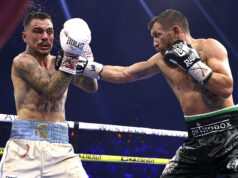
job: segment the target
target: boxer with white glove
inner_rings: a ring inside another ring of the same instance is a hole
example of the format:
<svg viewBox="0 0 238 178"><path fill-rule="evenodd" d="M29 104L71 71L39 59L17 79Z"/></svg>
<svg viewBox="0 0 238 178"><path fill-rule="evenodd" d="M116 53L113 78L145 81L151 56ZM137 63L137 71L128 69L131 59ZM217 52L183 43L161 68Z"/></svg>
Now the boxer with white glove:
<svg viewBox="0 0 238 178"><path fill-rule="evenodd" d="M103 69L103 65L94 61L94 59L93 54L89 45L86 45L85 47L85 51L80 55L82 56L77 56L76 70L76 74L78 75L82 75L91 78L100 79L100 73L101 73ZM64 52L62 50L60 51L59 51L57 56L56 58L55 67L57 71L61 65L63 61L64 56Z"/></svg>
<svg viewBox="0 0 238 178"><path fill-rule="evenodd" d="M74 18L69 20L64 23L64 28L61 30L60 35L60 43L61 47L64 52L64 56L62 56L62 52L59 52L56 59L56 69L72 74L76 74L76 64L79 60L79 56L82 55L82 54L90 42L91 40L91 32L86 22L83 20L79 18Z"/></svg>
<svg viewBox="0 0 238 178"><path fill-rule="evenodd" d="M189 44L188 45L185 41L179 40L177 40L169 47L165 54L165 60L173 63L177 65L182 69L186 71L196 80L202 84L202 85L206 83L206 82L210 77L212 73L212 69L204 63L201 60L198 54L194 48Z"/></svg>

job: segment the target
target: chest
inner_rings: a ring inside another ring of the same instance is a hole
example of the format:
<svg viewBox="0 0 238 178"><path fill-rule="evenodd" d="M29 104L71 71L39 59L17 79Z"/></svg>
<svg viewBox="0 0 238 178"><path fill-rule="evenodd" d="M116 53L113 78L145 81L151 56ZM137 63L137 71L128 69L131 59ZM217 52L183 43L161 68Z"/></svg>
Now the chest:
<svg viewBox="0 0 238 178"><path fill-rule="evenodd" d="M197 83L188 73L188 72L183 70L176 65L171 63L168 63L163 60L162 59L159 63L160 69L162 73L171 87L174 89L184 89L188 90L190 89L194 89L195 86L196 88L196 83Z"/></svg>

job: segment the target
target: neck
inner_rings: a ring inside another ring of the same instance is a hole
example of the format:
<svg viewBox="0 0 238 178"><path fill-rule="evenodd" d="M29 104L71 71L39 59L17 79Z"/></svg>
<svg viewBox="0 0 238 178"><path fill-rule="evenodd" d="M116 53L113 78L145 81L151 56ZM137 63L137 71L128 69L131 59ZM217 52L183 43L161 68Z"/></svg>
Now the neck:
<svg viewBox="0 0 238 178"><path fill-rule="evenodd" d="M27 46L25 53L28 54L29 54L35 58L36 58L36 59L41 66L46 66L47 65L47 61L50 55L48 54L41 54L37 52L32 50L28 47Z"/></svg>
<svg viewBox="0 0 238 178"><path fill-rule="evenodd" d="M195 40L195 39L191 37L190 33L185 33L179 36L179 40L181 40L185 41L190 44L192 44Z"/></svg>

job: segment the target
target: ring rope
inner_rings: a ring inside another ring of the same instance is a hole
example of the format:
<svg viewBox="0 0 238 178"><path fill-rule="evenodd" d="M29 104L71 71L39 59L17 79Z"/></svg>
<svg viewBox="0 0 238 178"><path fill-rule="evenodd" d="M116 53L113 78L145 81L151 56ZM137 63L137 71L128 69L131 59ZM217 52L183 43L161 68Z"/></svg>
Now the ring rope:
<svg viewBox="0 0 238 178"><path fill-rule="evenodd" d="M103 162L107 162L124 163L135 163L152 164L163 164L161 165L167 164L170 159L162 158L157 158L139 157L122 156L108 155L102 155L92 154L78 153L79 156L82 161L86 161ZM4 151L4 148L2 147L0 147L0 155L2 155Z"/></svg>
<svg viewBox="0 0 238 178"><path fill-rule="evenodd" d="M127 126L115 125L104 124L94 123L77 122L71 121L66 121L69 127L69 128L73 128L77 127L78 129L91 130L107 131L116 132L132 133L139 134L143 134L161 136L167 136L180 137L184 138L188 136L187 132L183 131L166 130L162 129L157 129L138 127ZM11 122L15 120L16 120L16 115L2 114L0 114L0 121L5 122Z"/></svg>

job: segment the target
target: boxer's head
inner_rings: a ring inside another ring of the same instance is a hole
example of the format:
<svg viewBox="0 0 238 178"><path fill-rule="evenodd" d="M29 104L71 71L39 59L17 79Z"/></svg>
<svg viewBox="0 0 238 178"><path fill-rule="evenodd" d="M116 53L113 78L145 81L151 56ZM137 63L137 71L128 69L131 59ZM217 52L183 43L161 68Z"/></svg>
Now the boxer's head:
<svg viewBox="0 0 238 178"><path fill-rule="evenodd" d="M48 55L50 52L53 46L54 34L53 25L51 17L47 14L42 12L33 12L26 15L23 22L24 30L22 33L23 40L27 43L27 50L35 54L42 55Z"/></svg>
<svg viewBox="0 0 238 178"><path fill-rule="evenodd" d="M163 54L174 41L179 40L179 35L182 33L188 33L189 35L189 27L188 22L186 17L178 11L170 9L164 11L160 14L159 15L154 17L148 24L148 28L151 32L151 34L154 40L153 45L157 51L159 51Z"/></svg>

